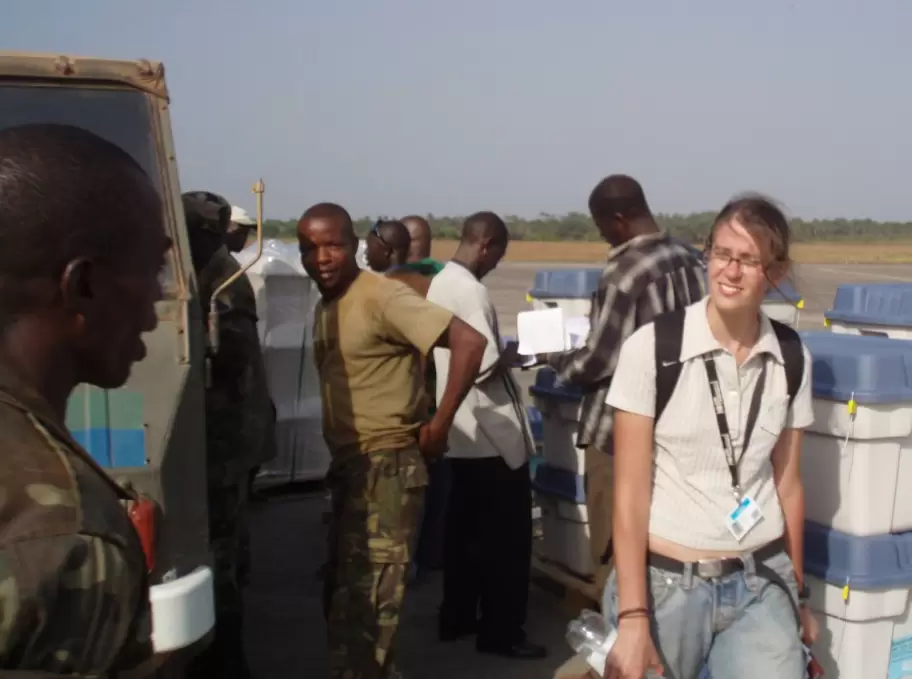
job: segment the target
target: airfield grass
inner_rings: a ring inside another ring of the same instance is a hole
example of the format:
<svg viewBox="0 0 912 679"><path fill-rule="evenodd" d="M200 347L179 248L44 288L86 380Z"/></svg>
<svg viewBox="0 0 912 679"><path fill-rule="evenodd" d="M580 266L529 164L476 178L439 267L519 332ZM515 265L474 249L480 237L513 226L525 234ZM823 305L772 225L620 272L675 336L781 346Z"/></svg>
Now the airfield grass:
<svg viewBox="0 0 912 679"><path fill-rule="evenodd" d="M896 241L862 242L841 242L798 243L793 245L791 254L794 262L810 264L843 264L912 263L912 241ZM556 242L512 241L509 246L505 260L520 262L598 262L604 261L609 249L604 243L572 241ZM439 240L432 243L432 256L442 261L452 257L457 245L456 241Z"/></svg>

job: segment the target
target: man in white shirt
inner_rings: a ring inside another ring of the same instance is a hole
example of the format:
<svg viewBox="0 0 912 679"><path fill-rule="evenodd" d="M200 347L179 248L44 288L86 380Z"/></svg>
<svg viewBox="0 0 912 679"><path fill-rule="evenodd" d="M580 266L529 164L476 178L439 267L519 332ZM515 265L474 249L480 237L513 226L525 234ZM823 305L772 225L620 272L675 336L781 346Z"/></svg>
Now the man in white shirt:
<svg viewBox="0 0 912 679"><path fill-rule="evenodd" d="M513 658L540 658L546 655L545 648L527 641L524 630L529 584L532 533L529 459L535 447L518 387L509 370L516 361L515 349L502 352L496 312L481 279L493 270L505 254L509 236L505 223L492 212L479 212L465 220L460 245L454 257L432 281L426 298L457 315L489 340L475 384L458 410L449 436L451 480L445 537L444 596L440 612L439 631L441 640L452 640L477 632L476 650ZM438 397L449 372L450 351L435 348L434 359L437 371Z"/></svg>

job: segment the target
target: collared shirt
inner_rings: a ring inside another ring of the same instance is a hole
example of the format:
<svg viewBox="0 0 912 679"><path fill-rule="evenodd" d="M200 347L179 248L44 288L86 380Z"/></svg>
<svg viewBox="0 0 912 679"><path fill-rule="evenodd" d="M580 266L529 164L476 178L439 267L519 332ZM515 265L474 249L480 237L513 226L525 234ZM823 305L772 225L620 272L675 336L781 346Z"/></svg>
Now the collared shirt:
<svg viewBox="0 0 912 679"><path fill-rule="evenodd" d="M452 260L433 278L427 299L449 310L484 336L487 342L478 377L457 411L449 438L450 449L446 456L453 458L483 458L500 456L513 469L517 469L527 462L534 449L534 443L519 389L509 369L501 364L501 343L497 316L486 287L466 267ZM451 353L448 349L436 348L433 353L438 375L437 395L440 399L449 373Z"/></svg>
<svg viewBox="0 0 912 679"><path fill-rule="evenodd" d="M788 402L787 381L782 351L769 318L761 312L760 337L740 367L732 354L723 348L709 330L705 299L687 307L680 356L682 369L674 392L654 430L654 474L649 534L695 549L743 552L760 547L783 534L784 524L774 480L771 458L773 448L785 428L804 429L813 422L811 379L812 360L804 346L804 376L790 408ZM655 410L655 327L652 322L639 329L623 344L607 402L615 409L653 417ZM743 493L751 497L762 511L764 519L739 542L731 534L724 519L734 507L731 478L721 439L703 358L708 352L714 355L734 452L739 459L739 480ZM746 451L742 451L749 408L764 362L768 368L759 413Z"/></svg>
<svg viewBox="0 0 912 679"><path fill-rule="evenodd" d="M0 550L0 675L6 676L8 670L28 670L75 676L151 676L152 670L151 616L145 558L138 536L109 477L75 441L44 399L12 372L0 366Z"/></svg>
<svg viewBox="0 0 912 679"><path fill-rule="evenodd" d="M554 368L561 383L579 387L584 392L576 445L581 448L592 445L603 451L610 450L612 426L611 410L605 401L616 366L621 345L636 329L662 313L675 310L702 298L706 289L702 263L685 245L662 232L638 236L611 251L592 302L589 335L584 346L572 351L553 355L549 359L549 365Z"/></svg>

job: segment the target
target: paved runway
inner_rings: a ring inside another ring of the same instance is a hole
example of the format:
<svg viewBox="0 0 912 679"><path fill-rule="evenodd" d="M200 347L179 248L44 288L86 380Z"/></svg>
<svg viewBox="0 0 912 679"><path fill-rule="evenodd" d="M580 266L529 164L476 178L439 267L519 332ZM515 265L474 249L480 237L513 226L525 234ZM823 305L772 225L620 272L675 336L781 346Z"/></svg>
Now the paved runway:
<svg viewBox="0 0 912 679"><path fill-rule="evenodd" d="M274 498L257 507L252 518L253 558L252 584L246 595L248 610L246 636L254 676L263 679L286 679L327 676L324 627L320 599L321 584L315 575L324 558L324 530L319 517L324 505L322 493ZM397 646L404 676L410 679L550 679L555 669L572 654L562 635L568 618L553 596L534 586L530 593L528 630L532 638L548 644L552 656L545 660L529 662L503 660L477 655L470 640L444 645L436 640L436 612L440 597L440 577L436 575L428 581L409 589ZM799 323L802 329L822 328L823 312L829 307L838 285L843 282L893 282L912 281L912 265L845 266L841 265L803 265L796 270L795 283L807 302ZM502 265L488 280L504 334L514 333L516 313L529 307L524 296L532 284L535 270L556 266L531 263L510 263ZM529 387L531 373L518 373L523 387Z"/></svg>

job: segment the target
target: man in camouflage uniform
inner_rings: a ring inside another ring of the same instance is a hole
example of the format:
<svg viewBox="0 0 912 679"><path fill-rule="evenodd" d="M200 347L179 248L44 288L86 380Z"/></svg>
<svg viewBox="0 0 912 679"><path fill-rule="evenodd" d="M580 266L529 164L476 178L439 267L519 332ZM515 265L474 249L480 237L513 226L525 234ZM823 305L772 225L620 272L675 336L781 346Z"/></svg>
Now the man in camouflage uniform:
<svg viewBox="0 0 912 679"><path fill-rule="evenodd" d="M154 670L147 569L143 549L122 502L128 497L70 435L64 424L68 396L80 382L111 390L127 382L132 364L146 355L141 335L157 327L155 302L163 297L159 279L171 242L163 228L164 218L157 190L138 164L122 149L84 130L63 125L31 125L0 130L0 233L6 246L0 252L0 582L0 675L7 677L148 677Z"/></svg>
<svg viewBox="0 0 912 679"><path fill-rule="evenodd" d="M350 215L339 205L323 203L306 210L297 227L303 266L318 286L322 297L315 310L314 355L322 386L323 432L332 457L327 483L332 493L327 572L324 582L324 609L327 620L331 676L335 679L384 679L395 675L392 648L400 614L412 544L427 478L423 457L431 460L443 454L454 415L477 374L486 342L482 336L452 314L429 302L402 283L359 268L356 260L357 242ZM435 415L428 421L420 356L427 356L435 345L451 348L454 366Z"/></svg>
<svg viewBox="0 0 912 679"><path fill-rule="evenodd" d="M249 466L248 479L248 499L252 501L264 498L254 490L254 482L262 464L270 461L276 457L275 424L276 412L269 393L266 371L258 336L257 337L257 359L252 362L248 375L248 394L250 405L244 409L250 422L245 426L252 441L246 451ZM238 206L231 206L231 216L224 243L229 252L237 253L242 251L251 233L256 234L257 222ZM253 316L257 316L256 300L253 288L246 274L237 280L237 305ZM249 566L249 546L245 546L242 552L242 580L246 580L246 573ZM240 268L232 256L233 267ZM249 536L244 538L249 544Z"/></svg>
<svg viewBox="0 0 912 679"><path fill-rule="evenodd" d="M251 369L260 358L255 314L242 279L238 279L216 297L216 304L219 317L218 352L210 353L206 399L207 471L211 546L215 562L216 629L214 642L193 662L193 677L250 677L242 637L243 602L241 593L245 542L251 418L247 412ZM219 196L206 192L191 192L183 196L192 259L196 272L204 318L208 318L210 299L215 290L239 268L224 245L231 207Z"/></svg>

